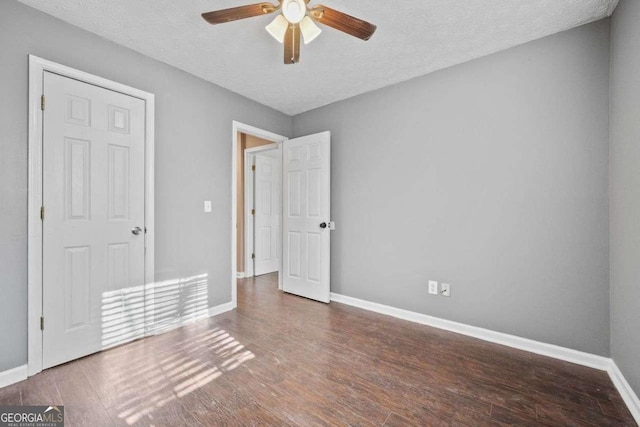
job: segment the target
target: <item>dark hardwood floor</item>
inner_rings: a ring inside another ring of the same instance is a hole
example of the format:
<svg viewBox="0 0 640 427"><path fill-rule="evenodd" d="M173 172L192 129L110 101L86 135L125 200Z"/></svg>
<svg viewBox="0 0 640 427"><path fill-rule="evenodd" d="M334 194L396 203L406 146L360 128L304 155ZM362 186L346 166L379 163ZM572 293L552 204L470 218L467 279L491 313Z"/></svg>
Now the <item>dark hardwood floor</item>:
<svg viewBox="0 0 640 427"><path fill-rule="evenodd" d="M607 373L368 312L337 303L326 305L279 292L275 275L238 281L238 309L161 335L151 337L56 367L0 391L0 404L64 404L68 426L152 425L156 426L203 425L345 425L424 426L543 425L636 426Z"/></svg>

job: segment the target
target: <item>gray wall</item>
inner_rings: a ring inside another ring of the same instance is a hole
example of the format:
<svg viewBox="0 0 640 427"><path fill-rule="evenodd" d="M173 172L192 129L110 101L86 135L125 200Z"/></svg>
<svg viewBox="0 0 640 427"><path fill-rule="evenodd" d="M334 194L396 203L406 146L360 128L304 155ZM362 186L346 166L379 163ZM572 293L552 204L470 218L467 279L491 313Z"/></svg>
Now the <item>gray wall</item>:
<svg viewBox="0 0 640 427"><path fill-rule="evenodd" d="M621 0L612 18L611 45L611 112L610 129L611 133L610 166L611 194L610 198L611 294L611 349L613 358L636 393L640 395L640 188L640 3L636 0Z"/></svg>
<svg viewBox="0 0 640 427"><path fill-rule="evenodd" d="M151 92L156 94L156 275L158 282L207 273L209 304L213 306L230 300L231 255L229 245L231 234L231 121L238 120L281 134L290 135L291 118L164 64L146 57L13 1L1 0L0 5L0 184L0 338L0 371L27 363L27 100L28 54L32 54ZM202 200L213 200L213 214L203 214Z"/></svg>
<svg viewBox="0 0 640 427"><path fill-rule="evenodd" d="M338 228L332 235L332 291L342 294L605 356L609 354L608 82L609 78L609 20L604 20L294 117L294 137L330 129L332 133L332 216ZM427 295L427 279L451 283L451 298Z"/></svg>
<svg viewBox="0 0 640 427"><path fill-rule="evenodd" d="M332 243L332 291L521 336L608 356L609 352L609 286L608 133L609 23L608 19L294 117L295 136L331 129L333 138L333 218L338 222ZM26 226L27 192L27 53L31 53L157 94L156 99L156 272L159 281L207 273L210 306L229 301L231 120L239 120L288 136L292 130L291 118L12 1L0 1L0 216L0 371L26 363L27 249ZM640 249L632 237L640 237L640 227L632 219L640 208L638 167L631 159L639 155L631 142L640 132L629 112L638 112L638 67L637 28L638 4L624 1L614 18L612 84L612 185L621 184L612 194L612 342L614 357L634 386L639 387L640 374L632 358L640 348L637 332L628 329L639 320L632 307L638 307L637 267L632 258ZM452 298L432 297L426 292L428 278L452 283ZM204 199L214 200L213 216L201 213Z"/></svg>

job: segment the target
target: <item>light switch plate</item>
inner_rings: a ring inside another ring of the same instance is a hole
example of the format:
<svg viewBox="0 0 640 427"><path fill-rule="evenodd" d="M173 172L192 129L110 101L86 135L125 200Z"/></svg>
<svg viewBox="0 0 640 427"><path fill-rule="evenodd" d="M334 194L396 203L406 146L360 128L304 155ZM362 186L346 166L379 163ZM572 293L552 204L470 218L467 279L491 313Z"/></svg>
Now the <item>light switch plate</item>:
<svg viewBox="0 0 640 427"><path fill-rule="evenodd" d="M204 201L204 211L205 213L209 213L212 212L212 202L210 201Z"/></svg>

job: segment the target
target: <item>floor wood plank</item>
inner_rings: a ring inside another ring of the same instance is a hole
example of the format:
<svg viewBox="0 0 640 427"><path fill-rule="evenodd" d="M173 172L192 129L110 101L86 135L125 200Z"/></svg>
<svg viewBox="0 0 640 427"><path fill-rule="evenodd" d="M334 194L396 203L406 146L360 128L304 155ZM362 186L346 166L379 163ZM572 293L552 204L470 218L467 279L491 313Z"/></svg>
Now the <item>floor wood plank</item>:
<svg viewBox="0 0 640 427"><path fill-rule="evenodd" d="M238 281L238 309L156 336L150 337L53 368L0 391L0 404L64 404L69 426L135 426L222 425L308 426L337 425L372 426L586 425L635 426L635 422L606 373L336 303L326 305L277 291L277 276L269 275Z"/></svg>

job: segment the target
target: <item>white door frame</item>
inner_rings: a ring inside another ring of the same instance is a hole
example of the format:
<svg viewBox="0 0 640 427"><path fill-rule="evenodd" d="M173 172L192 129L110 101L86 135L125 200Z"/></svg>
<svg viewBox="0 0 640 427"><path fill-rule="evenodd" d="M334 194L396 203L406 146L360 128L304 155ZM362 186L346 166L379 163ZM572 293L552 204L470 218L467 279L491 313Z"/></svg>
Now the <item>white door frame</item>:
<svg viewBox="0 0 640 427"><path fill-rule="evenodd" d="M237 225L237 207L238 193L237 189L238 159L238 147L240 142L237 137L238 132L250 135L276 143L280 145L289 138L246 124L234 120L232 123L232 146L231 189L231 265L231 283L232 307L237 308ZM281 275L279 275L279 287L281 287Z"/></svg>
<svg viewBox="0 0 640 427"><path fill-rule="evenodd" d="M28 135L28 375L30 376L42 371L42 333L40 326L43 305L42 256L42 222L40 216L42 201L42 166L43 120L41 106L41 97L43 93L43 82L44 72L50 72L137 98L146 102L145 133L145 226L147 230L145 237L145 286L150 287L154 282L154 120L154 95L128 86L34 56L29 54Z"/></svg>
<svg viewBox="0 0 640 427"><path fill-rule="evenodd" d="M251 155L264 151L277 149L281 159L282 151L281 153L282 144L276 143L250 148L244 150L244 215L244 240L245 246L244 256L245 266L244 277L254 277L254 272L253 263L249 266L248 262L251 258L251 254L254 253L255 230L253 228L253 218L249 210L254 207L254 196L253 198L254 187L252 171L250 167ZM249 223L251 224L252 233L247 233Z"/></svg>

